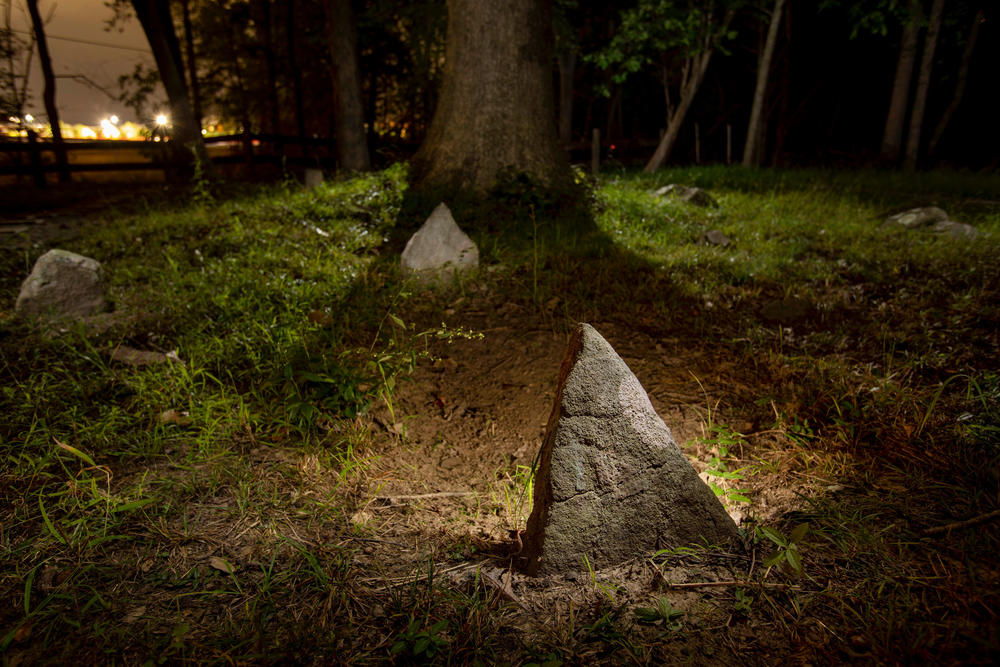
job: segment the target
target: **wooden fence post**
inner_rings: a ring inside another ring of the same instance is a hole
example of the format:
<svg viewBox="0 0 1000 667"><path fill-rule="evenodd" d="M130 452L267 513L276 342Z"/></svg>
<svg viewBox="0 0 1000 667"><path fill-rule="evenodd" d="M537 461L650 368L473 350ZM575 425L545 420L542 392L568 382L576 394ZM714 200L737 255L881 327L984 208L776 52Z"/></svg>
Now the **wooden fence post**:
<svg viewBox="0 0 1000 667"><path fill-rule="evenodd" d="M29 158L34 182L36 187L43 189L47 188L47 181L42 164L40 147L38 141L36 132L30 128L26 130L29 147Z"/></svg>
<svg viewBox="0 0 1000 667"><path fill-rule="evenodd" d="M594 128L592 132L591 159L591 168L592 174L596 176L599 172L600 166L600 153L601 149L600 132L599 128Z"/></svg>

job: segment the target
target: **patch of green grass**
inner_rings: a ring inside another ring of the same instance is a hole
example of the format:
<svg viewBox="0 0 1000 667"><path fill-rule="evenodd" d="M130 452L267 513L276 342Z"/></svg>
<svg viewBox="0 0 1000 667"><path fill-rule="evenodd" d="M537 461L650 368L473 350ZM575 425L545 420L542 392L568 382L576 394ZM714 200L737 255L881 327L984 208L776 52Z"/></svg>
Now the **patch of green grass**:
<svg viewBox="0 0 1000 667"><path fill-rule="evenodd" d="M437 318L440 304L432 292L417 294L400 281L392 242L405 198L405 169L397 168L304 191L288 184L212 199L207 194L134 214L103 213L70 248L103 262L122 318L101 334L72 329L54 337L0 312L0 652L21 660L181 661L308 662L323 654L356 661L471 662L683 660L683 642L717 638L729 622L700 628L697 605L687 605L682 629L673 590L645 601L636 627L625 587L608 587L591 572L594 603L557 611L522 637L508 627L516 609L477 575L456 584L428 560L401 584L386 573L407 544L379 532L386 519L355 521L382 482L366 478L375 460L368 409L377 404L397 424L396 388L427 353L429 341L467 332L417 325L410 314ZM753 517L767 485L795 489L802 509L757 523L759 557L673 549L657 555L660 565L731 567L734 587L703 598L748 628L780 634L769 646L816 656L815 633L825 627L858 657L879 661L995 652L995 526L930 538L922 530L995 510L1000 451L998 210L1000 181L988 174L785 171L704 168L607 175L587 194L586 207L558 217L553 201L524 201L523 183L494 193L510 215L473 229L488 269L454 287L467 300L482 292L499 294L557 332L580 320L609 323L690 352L684 363L700 364L710 474L755 488L739 498ZM986 234L972 244L881 227L887 213L932 203ZM532 489L532 470L520 465L497 481L490 511L515 529L523 525ZM0 252L0 296L12 305L21 279L44 248ZM707 187L721 207L708 210L657 197L652 190L671 181ZM132 367L109 359L117 345L176 353L182 363ZM768 304L794 298L806 306L785 320L766 317ZM734 242L725 248L700 242L707 230L720 230ZM462 534L450 556L461 561L472 538Z"/></svg>

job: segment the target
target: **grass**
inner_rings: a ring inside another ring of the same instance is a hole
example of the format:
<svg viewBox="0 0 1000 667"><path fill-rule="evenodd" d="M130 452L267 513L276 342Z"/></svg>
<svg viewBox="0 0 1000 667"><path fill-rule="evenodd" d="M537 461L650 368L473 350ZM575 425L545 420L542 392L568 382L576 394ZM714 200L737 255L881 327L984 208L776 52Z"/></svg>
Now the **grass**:
<svg viewBox="0 0 1000 667"><path fill-rule="evenodd" d="M994 511L1000 489L1000 380L998 373L1000 182L995 175L940 172L909 178L881 172L769 171L711 168L606 175L591 191L586 234L578 219L551 219L543 207L522 210L524 225L474 227L486 265L479 276L455 287L461 300L499 293L557 332L577 321L615 322L655 339L711 353L697 403L708 406L704 436L687 453L711 466L720 485L731 474L747 504L747 561L698 550L657 555L659 572L726 566L742 586L693 592L662 585L630 592L591 570L589 594L558 601L533 626L468 557L497 547L457 534L416 544L420 564L403 577L390 565L401 548L385 521L364 519L383 483L372 470L381 455L371 409L388 410L394 446L405 447L405 417L393 401L400 382L444 340L469 333L433 327L456 293L416 294L399 279L392 240L405 196L405 170L397 168L308 191L286 184L209 200L153 202L143 212L95 214L68 248L103 262L121 318L99 334L75 326L55 336L11 317L18 285L44 247L0 250L0 478L0 651L6 663L86 659L103 662L308 662L332 655L345 662L533 663L656 662L735 656L751 664L796 655L815 661L987 660L1000 650L995 612L1000 586L994 558L1000 536L995 522L929 539L923 529ZM974 244L879 227L889 212L933 203L988 235ZM531 470L515 466L498 471L475 511L499 516L505 532L523 525L531 492ZM653 196L650 191L671 181L708 187L721 206L704 210ZM131 367L108 360L111 349L121 345L176 352L182 363ZM759 500L775 488L788 489L797 509L768 516ZM766 305L789 298L806 304L801 314L776 320L762 316ZM735 241L725 248L698 242L712 228Z"/></svg>

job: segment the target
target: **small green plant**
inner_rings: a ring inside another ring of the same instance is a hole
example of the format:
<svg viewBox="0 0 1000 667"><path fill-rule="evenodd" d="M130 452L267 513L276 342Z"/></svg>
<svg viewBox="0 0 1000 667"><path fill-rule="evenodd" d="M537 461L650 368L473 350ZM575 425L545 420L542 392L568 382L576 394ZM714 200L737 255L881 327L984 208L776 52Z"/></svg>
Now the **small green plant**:
<svg viewBox="0 0 1000 667"><path fill-rule="evenodd" d="M742 480L744 468L730 470L726 460L730 455L730 447L739 443L739 436L723 425L714 424L710 427L711 437L702 438L700 442L711 447L715 451L710 458L705 472L710 476L726 480ZM735 488L726 489L710 480L708 483L714 494L731 502L749 503L751 499L747 497L748 490Z"/></svg>
<svg viewBox="0 0 1000 667"><path fill-rule="evenodd" d="M734 593L735 598L734 607L734 612L745 616L749 616L754 598L746 593L743 589L736 589Z"/></svg>
<svg viewBox="0 0 1000 667"><path fill-rule="evenodd" d="M441 636L451 627L447 620L441 620L426 628L421 620L412 618L407 628L394 643L391 649L392 655L407 655L414 658L427 659L433 658L437 652L447 647L449 643L447 639Z"/></svg>
<svg viewBox="0 0 1000 667"><path fill-rule="evenodd" d="M773 529L765 526L757 526L758 534L766 538L776 546L777 550L765 560L764 565L770 568L777 566L798 576L803 575L803 566L801 558L800 545L809 531L809 524L800 524L794 528L787 538Z"/></svg>
<svg viewBox="0 0 1000 667"><path fill-rule="evenodd" d="M636 617L639 622L646 624L657 625L661 625L665 631L674 632L681 630L683 626L682 618L685 612L681 610L674 608L668 598L662 597L658 599L655 607L637 607L634 611Z"/></svg>

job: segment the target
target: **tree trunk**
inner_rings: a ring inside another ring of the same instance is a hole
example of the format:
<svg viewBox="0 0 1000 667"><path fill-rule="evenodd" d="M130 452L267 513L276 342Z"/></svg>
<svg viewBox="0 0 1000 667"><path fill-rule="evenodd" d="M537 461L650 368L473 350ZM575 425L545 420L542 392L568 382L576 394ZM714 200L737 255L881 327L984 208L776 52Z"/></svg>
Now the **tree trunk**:
<svg viewBox="0 0 1000 667"><path fill-rule="evenodd" d="M185 50L192 103L192 109L195 121L200 131L203 116L200 86L197 74L197 62L195 56L193 30L190 12L190 0L182 0L182 20L185 44Z"/></svg>
<svg viewBox="0 0 1000 667"><path fill-rule="evenodd" d="M694 70L688 83L682 87L678 104L669 120L668 126L653 155L644 168L644 172L650 173L661 167L669 157L675 145L688 110L695 97L703 79L712 55L712 49L693 56L691 66Z"/></svg>
<svg viewBox="0 0 1000 667"><path fill-rule="evenodd" d="M944 132L961 102L964 92L971 60L977 41L980 25L985 22L985 14L981 8L974 17L971 31L960 61L954 96L942 116L934 131L928 147L928 156L933 155Z"/></svg>
<svg viewBox="0 0 1000 667"><path fill-rule="evenodd" d="M514 169L545 186L559 189L571 187L567 156L559 147L554 118L551 60L552 47L551 0L448 0L448 28L442 90L428 135L412 162L412 181L417 188L464 190L483 193L494 186L500 173Z"/></svg>
<svg viewBox="0 0 1000 667"><path fill-rule="evenodd" d="M901 155L903 136L911 83L918 45L920 8L919 2L913 1L911 5L911 14L908 21L904 24L903 33L887 118L880 153L882 161L888 164L897 164Z"/></svg>
<svg viewBox="0 0 1000 667"><path fill-rule="evenodd" d="M743 166L747 167L759 165L762 158L759 149L760 143L759 139L762 110L767 88L770 69L779 26L781 21L785 0L776 0L772 11L766 40L759 66L753 102L743 157Z"/></svg>
<svg viewBox="0 0 1000 667"><path fill-rule="evenodd" d="M295 14L295 0L287 0L286 13L286 35L287 53L290 71L292 76L292 86L295 109L296 126L302 152L304 156L308 156L309 152L306 142L306 132L302 76L297 60L295 37L297 33Z"/></svg>
<svg viewBox="0 0 1000 667"><path fill-rule="evenodd" d="M559 85L559 139L562 144L569 144L572 140L572 131L574 92L574 80L577 54L573 52L563 52L558 55Z"/></svg>
<svg viewBox="0 0 1000 667"><path fill-rule="evenodd" d="M364 123L364 110L362 100L362 90L357 43L356 26L350 0L328 0L326 4L327 14L327 29L331 59L331 74L333 82L333 109L338 163L340 168L351 171L367 170L371 166Z"/></svg>
<svg viewBox="0 0 1000 667"><path fill-rule="evenodd" d="M44 84L43 99L51 131L54 151L58 168L58 178L60 183L66 183L70 181L70 175L65 145L62 137L57 107L55 103L55 77L52 65L43 23L38 6L38 0L26 0L36 38L40 63L43 72Z"/></svg>
<svg viewBox="0 0 1000 667"><path fill-rule="evenodd" d="M934 54L942 20L944 0L934 0L924 41L921 65L909 128L903 166L905 171L912 171L916 170L919 153L921 133L923 120L931 78Z"/></svg>
<svg viewBox="0 0 1000 667"><path fill-rule="evenodd" d="M167 0L132 0L133 7L149 43L168 98L171 110L172 138L179 145L191 150L202 166L204 175L215 178L215 170L208 157L198 124L195 118L183 72L180 50ZM190 154L182 155L178 151L178 159L190 160Z"/></svg>

